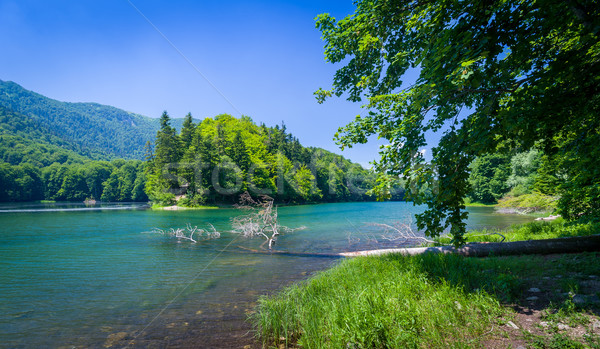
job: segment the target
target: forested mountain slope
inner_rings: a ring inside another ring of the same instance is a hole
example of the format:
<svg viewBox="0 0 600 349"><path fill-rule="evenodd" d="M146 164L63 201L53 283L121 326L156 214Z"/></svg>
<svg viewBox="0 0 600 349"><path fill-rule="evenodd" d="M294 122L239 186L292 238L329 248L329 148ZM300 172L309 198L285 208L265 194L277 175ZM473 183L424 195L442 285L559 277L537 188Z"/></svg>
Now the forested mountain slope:
<svg viewBox="0 0 600 349"><path fill-rule="evenodd" d="M221 115L199 121L191 117L171 119L165 112L162 119L153 119L108 106L92 103L70 103L57 101L27 90L15 83L0 81L0 202L41 200L82 201L87 198L105 201L146 201L149 195L154 202L171 203L177 195L185 194L186 202L178 202L190 206L206 203L234 203L242 192L248 190L256 195L269 194L281 202L353 201L375 199L365 192L375 184L373 174L340 156L318 148L303 147L298 139L286 131L285 125L270 127L255 124L249 117L234 118L228 115ZM401 198L401 190L394 198Z"/></svg>
<svg viewBox="0 0 600 349"><path fill-rule="evenodd" d="M83 148L75 144L70 143L50 131L45 123L34 119L0 106L0 162L4 162L13 165L17 165L29 163L37 167L43 167L48 166L55 162L60 163L82 163L90 159L98 158L102 158L104 154L92 151L87 148Z"/></svg>
<svg viewBox="0 0 600 349"><path fill-rule="evenodd" d="M71 103L58 101L28 90L13 82L0 81L0 112L4 115L11 114L10 118L4 117L0 122L4 134L27 134L34 129L38 130L35 139L41 139L51 144L64 147L85 156L95 159L123 158L128 159L142 159L144 154L144 146L147 141L153 140L159 127L159 120L132 113L110 106L102 105L95 103ZM183 118L173 119L173 126L180 129ZM22 121L20 126L13 124L15 114Z"/></svg>

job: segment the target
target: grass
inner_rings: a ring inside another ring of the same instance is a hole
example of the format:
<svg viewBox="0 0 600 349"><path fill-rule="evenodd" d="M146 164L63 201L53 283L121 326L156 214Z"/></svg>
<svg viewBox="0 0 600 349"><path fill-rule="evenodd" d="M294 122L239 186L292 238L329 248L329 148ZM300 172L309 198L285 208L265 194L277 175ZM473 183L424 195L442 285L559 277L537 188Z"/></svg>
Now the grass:
<svg viewBox="0 0 600 349"><path fill-rule="evenodd" d="M514 290L519 289L518 280L507 274L502 274L502 281L496 285L491 284L487 269L501 267L492 263L482 268L474 259L470 260L458 256L428 255L414 257L394 256L366 257L343 261L335 267L316 276L304 283L292 286L275 296L260 298L257 311L253 319L265 344L294 343L303 348L360 348L463 347L477 344L505 312L496 298L489 295L487 291L497 291L510 299Z"/></svg>
<svg viewBox="0 0 600 349"><path fill-rule="evenodd" d="M497 208L511 208L523 213L540 212L553 212L556 208L558 197L544 195L540 193L534 192L533 193L516 196L508 196L498 200Z"/></svg>
<svg viewBox="0 0 600 349"><path fill-rule="evenodd" d="M600 274L599 253L583 253L576 255L565 255L551 259L538 255L478 258L429 254L418 256L389 255L374 257L362 257L346 260L304 282L290 286L273 296L264 296L259 299L256 311L251 318L264 345L309 348L374 348L485 347L487 340L503 336L504 325L517 315L509 305L523 303L528 288L534 285L554 292L557 285L549 279L560 277L578 283L582 281L577 275L596 275ZM590 330L581 337L574 339L556 329L557 324L562 323L571 326L590 326L591 321L585 307L576 306L567 295L562 301L552 301L542 313L541 320L551 323L544 335L530 335L526 330L521 336L533 348L586 347L597 348L598 336ZM561 292L574 289L570 282L561 287Z"/></svg>
<svg viewBox="0 0 600 349"><path fill-rule="evenodd" d="M492 204L476 202L471 202L469 203L465 203L465 206L468 207L495 207L498 205L496 204Z"/></svg>
<svg viewBox="0 0 600 349"><path fill-rule="evenodd" d="M538 255L478 258L429 254L417 256L388 255L375 257L361 257L342 261L334 267L318 274L308 280L291 286L272 296L264 296L259 299L257 308L251 319L264 345L309 348L373 348L484 347L490 338L513 337L500 330L506 322L517 315L511 306L525 301L530 286L548 290L547 298L551 300L538 318L552 324L541 334L533 334L525 331L519 336L533 348L600 348L600 336L590 330L576 338L556 328L559 323L583 327L590 326L590 316L597 318L597 313L589 313L589 306L574 305L572 298L589 280L589 275L600 275L599 253L584 253L575 255L563 255L550 258ZM600 231L598 223L566 223L560 219L552 222L534 222L502 231L509 241L539 239L596 234ZM485 230L470 232L468 241L499 241L498 235L485 235L496 231Z"/></svg>
<svg viewBox="0 0 600 349"><path fill-rule="evenodd" d="M600 223L587 222L587 223L576 222L570 223L565 222L561 217L553 221L536 221L520 225L515 225L503 230L493 229L485 229L469 231L466 236L467 242L500 242L505 237L505 241L521 241L545 239L592 235L596 234L600 234ZM435 238L436 245L446 245L450 244L450 238L446 237Z"/></svg>

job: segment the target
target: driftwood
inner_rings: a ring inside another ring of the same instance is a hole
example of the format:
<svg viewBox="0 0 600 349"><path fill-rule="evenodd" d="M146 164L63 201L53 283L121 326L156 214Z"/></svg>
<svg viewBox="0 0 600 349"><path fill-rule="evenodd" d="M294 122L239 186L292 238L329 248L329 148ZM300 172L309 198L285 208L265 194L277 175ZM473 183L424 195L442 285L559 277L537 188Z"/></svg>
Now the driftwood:
<svg viewBox="0 0 600 349"><path fill-rule="evenodd" d="M259 199L253 199L247 191L240 196L239 204L234 206L239 209L249 211L248 214L235 217L231 219L233 233L240 234L245 237L253 237L257 236L265 239L265 241L261 246L263 249L265 244L268 244L268 249L271 251L278 237L281 233L287 233L306 228L302 227L293 229L279 224L277 207L273 207L274 199L266 195L262 195Z"/></svg>
<svg viewBox="0 0 600 349"><path fill-rule="evenodd" d="M186 228L170 228L169 230L165 230L157 228L153 228L153 230L149 233L156 233L171 237L177 238L178 241L185 240L196 243L200 240L205 240L218 238L220 237L220 233L216 231L215 227L210 223L211 230L205 229L201 229L196 226L192 227L190 223L187 223ZM195 234L197 237L193 238Z"/></svg>
<svg viewBox="0 0 600 349"><path fill-rule="evenodd" d="M398 253L406 255L418 255L426 253L442 253L447 254L452 253L472 257L479 257L509 255L533 254L574 253L596 251L600 251L600 235L592 235L590 236L537 240L496 243L476 243L468 244L460 248L455 248L451 246L389 249L349 252L340 253L340 255L346 257L369 256L373 256L394 253Z"/></svg>

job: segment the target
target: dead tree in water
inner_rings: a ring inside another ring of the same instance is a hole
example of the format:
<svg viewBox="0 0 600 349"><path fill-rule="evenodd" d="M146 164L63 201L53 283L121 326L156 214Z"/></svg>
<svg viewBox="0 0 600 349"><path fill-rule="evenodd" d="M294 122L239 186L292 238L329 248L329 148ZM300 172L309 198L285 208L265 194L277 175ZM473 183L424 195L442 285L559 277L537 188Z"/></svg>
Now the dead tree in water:
<svg viewBox="0 0 600 349"><path fill-rule="evenodd" d="M258 236L264 238L265 242L261 246L262 249L266 243L270 251L280 233L291 232L297 230L304 229L304 227L293 229L279 225L277 207L274 207L274 199L266 195L262 195L259 199L253 199L247 191L240 196L239 204L235 206L242 210L249 210L248 214L232 218L231 220L233 232L240 234L245 237L253 237Z"/></svg>
<svg viewBox="0 0 600 349"><path fill-rule="evenodd" d="M195 243L200 240L205 240L212 239L220 237L220 233L216 231L215 227L210 223L211 230L198 228L197 226L192 226L188 223L185 228L171 228L168 230L166 230L155 228L150 232L154 233L158 233L167 236L176 238L179 241L183 240L187 240Z"/></svg>

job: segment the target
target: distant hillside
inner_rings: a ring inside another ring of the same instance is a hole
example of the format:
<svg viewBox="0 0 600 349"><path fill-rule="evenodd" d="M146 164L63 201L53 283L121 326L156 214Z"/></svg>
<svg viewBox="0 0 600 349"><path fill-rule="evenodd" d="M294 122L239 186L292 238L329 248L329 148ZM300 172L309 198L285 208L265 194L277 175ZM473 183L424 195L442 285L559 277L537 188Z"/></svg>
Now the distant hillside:
<svg viewBox="0 0 600 349"><path fill-rule="evenodd" d="M13 165L30 164L36 167L40 168L51 165L53 163L82 163L92 158L101 158L103 154L92 153L87 149L83 149L55 135L48 129L44 123L35 120L1 106L0 107L0 161Z"/></svg>
<svg viewBox="0 0 600 349"><path fill-rule="evenodd" d="M70 103L57 101L27 90L15 83L0 81L0 202L12 202L37 200L82 201L88 198L105 201L145 201L149 198L156 203L171 204L176 198L175 193L186 195L177 204L191 206L207 203L236 203L240 194L247 190L256 195L268 193L280 202L297 203L373 200L366 192L374 185L374 175L343 157L318 148L303 147L298 139L286 131L285 125L269 127L263 124L257 125L247 115L238 119L225 114L199 121L190 117L170 119L165 112L161 119L154 119L96 103ZM155 143L154 147L144 149L147 141ZM138 161L144 158L146 150L150 156L147 162ZM399 190L395 198L400 198L403 193Z"/></svg>
<svg viewBox="0 0 600 349"><path fill-rule="evenodd" d="M159 120L124 111L114 107L92 103L71 103L57 101L28 90L13 82L7 82L0 80L0 105L3 114L19 115L25 124L38 130L35 139L45 138L51 144L63 147L93 159L109 159L113 158L142 159L144 154L144 145L148 140L153 141L159 128ZM0 122L4 134L16 135L11 132L19 132L23 136L22 130L16 130L11 125L11 118L3 118ZM183 118L173 119L173 126L180 130Z"/></svg>

